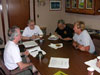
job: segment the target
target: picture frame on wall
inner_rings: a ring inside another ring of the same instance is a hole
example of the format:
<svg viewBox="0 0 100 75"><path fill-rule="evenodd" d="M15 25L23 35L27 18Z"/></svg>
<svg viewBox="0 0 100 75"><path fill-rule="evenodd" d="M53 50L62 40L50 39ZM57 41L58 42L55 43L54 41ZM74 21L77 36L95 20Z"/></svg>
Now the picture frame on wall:
<svg viewBox="0 0 100 75"><path fill-rule="evenodd" d="M50 10L59 10L57 11L61 10L61 0L50 0Z"/></svg>

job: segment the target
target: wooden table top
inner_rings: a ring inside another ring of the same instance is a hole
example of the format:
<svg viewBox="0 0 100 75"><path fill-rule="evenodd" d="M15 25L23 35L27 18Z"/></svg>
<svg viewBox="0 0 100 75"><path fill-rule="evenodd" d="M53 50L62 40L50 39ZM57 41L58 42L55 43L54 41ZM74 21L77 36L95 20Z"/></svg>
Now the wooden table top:
<svg viewBox="0 0 100 75"><path fill-rule="evenodd" d="M75 50L73 47L71 42L67 42L59 40L57 41L52 41L48 40L45 36L44 40L45 39L43 43L44 44L40 44L41 49L42 49L47 53L41 63L40 63L38 59L34 58L31 56L30 57L30 58L32 62L39 71L41 74L42 75L52 75L59 71L63 71L65 73L69 75L88 75L87 68L88 66L84 64L84 62L95 58L97 57L93 55L86 52L82 52L78 50ZM65 58L69 58L69 65L70 65L69 69L65 69L53 68L49 68L48 65L51 57L58 57ZM48 45L51 43L63 43L63 48L60 48L56 50L52 48L51 49ZM99 72L98 74L95 70L94 75L99 75Z"/></svg>

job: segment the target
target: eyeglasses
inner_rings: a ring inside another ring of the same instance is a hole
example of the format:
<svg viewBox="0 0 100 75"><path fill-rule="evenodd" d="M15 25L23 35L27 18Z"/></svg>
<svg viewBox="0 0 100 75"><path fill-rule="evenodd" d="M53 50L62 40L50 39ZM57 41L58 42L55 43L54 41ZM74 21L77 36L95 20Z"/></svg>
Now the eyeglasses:
<svg viewBox="0 0 100 75"><path fill-rule="evenodd" d="M34 24L30 24L29 26L34 26Z"/></svg>

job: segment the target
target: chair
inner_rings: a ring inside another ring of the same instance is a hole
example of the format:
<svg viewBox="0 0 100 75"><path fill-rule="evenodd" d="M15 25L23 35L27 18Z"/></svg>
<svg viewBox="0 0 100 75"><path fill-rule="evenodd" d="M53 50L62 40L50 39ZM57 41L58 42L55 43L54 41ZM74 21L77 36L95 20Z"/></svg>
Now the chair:
<svg viewBox="0 0 100 75"><path fill-rule="evenodd" d="M93 42L95 46L95 48L97 55L100 55L100 40L99 39L95 39L94 37Z"/></svg>
<svg viewBox="0 0 100 75"><path fill-rule="evenodd" d="M29 66L23 69L22 70L18 69L11 71L8 70L4 64L2 57L1 55L0 58L0 75L15 75L23 72L28 70L32 73L31 69L28 68ZM29 75L29 74L28 73L28 75ZM31 75L32 75L32 74L31 73Z"/></svg>
<svg viewBox="0 0 100 75"><path fill-rule="evenodd" d="M69 23L66 23L66 25L72 29L74 28L74 25Z"/></svg>
<svg viewBox="0 0 100 75"><path fill-rule="evenodd" d="M0 45L4 44L3 43L3 41L1 37L0 38Z"/></svg>
<svg viewBox="0 0 100 75"><path fill-rule="evenodd" d="M46 27L41 27L40 25L40 28L42 31L45 36L46 34Z"/></svg>

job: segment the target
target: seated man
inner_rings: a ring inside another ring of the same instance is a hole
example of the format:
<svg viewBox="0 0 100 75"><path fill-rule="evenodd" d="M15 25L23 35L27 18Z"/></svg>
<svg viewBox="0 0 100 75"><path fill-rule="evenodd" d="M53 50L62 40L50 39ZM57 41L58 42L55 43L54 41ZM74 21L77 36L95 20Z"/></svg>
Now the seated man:
<svg viewBox="0 0 100 75"><path fill-rule="evenodd" d="M73 46L77 49L81 50L82 51L86 51L92 54L95 52L95 48L92 40L90 36L86 30L83 29L85 29L85 25L84 22L80 21L77 21L74 25L74 31L75 33L73 37Z"/></svg>
<svg viewBox="0 0 100 75"><path fill-rule="evenodd" d="M73 35L73 31L70 27L66 26L64 20L58 20L57 30L56 28L55 32L55 36L56 35L60 38L58 39L66 40L67 41L72 40Z"/></svg>
<svg viewBox="0 0 100 75"><path fill-rule="evenodd" d="M39 35L43 36L43 32L42 31L38 25L35 25L34 21L33 20L29 20L28 22L28 26L24 29L22 36L22 40L27 40L39 38Z"/></svg>
<svg viewBox="0 0 100 75"><path fill-rule="evenodd" d="M33 63L23 63L22 60L20 53L20 51L18 45L17 46L18 43L21 39L21 35L20 30L17 26L13 26L9 31L8 33L9 35L9 40L6 45L5 47L4 54L4 63L5 65L8 69L9 70L11 71L17 69L15 68L24 69L25 67L32 66L32 71L35 72L38 70L31 64ZM30 52L26 51L22 54L25 54L27 56L30 54L28 53Z"/></svg>

